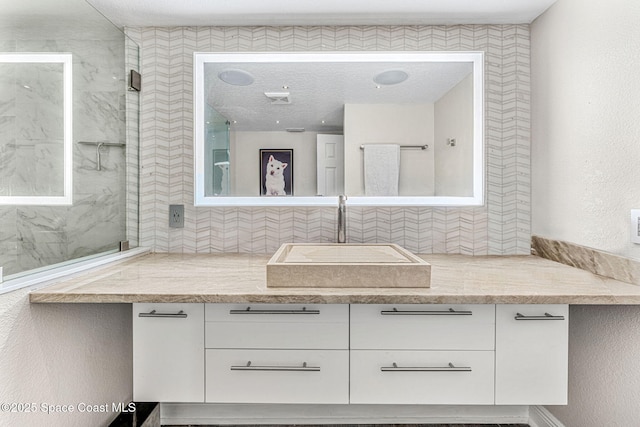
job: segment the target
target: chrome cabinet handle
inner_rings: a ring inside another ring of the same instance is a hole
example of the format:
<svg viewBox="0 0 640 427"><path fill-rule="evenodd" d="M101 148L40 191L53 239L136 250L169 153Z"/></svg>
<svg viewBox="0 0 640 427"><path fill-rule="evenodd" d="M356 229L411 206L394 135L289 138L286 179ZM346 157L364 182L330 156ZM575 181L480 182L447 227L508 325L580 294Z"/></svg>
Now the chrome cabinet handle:
<svg viewBox="0 0 640 427"><path fill-rule="evenodd" d="M246 365L236 366L231 366L229 370L236 371L291 371L312 372L316 372L320 371L320 367L312 366L308 366L307 362L303 362L301 366L262 366L252 365L252 361L248 361Z"/></svg>
<svg viewBox="0 0 640 427"><path fill-rule="evenodd" d="M148 313L139 313L138 317L145 317L166 318L187 318L187 314L183 311L181 310L177 313L159 313L155 310L153 310Z"/></svg>
<svg viewBox="0 0 640 427"><path fill-rule="evenodd" d="M308 310L305 306L301 310L287 309L251 309L251 307L247 307L246 309L242 310L230 310L230 314L293 314L295 315L300 314L304 315L309 314L320 314L320 310Z"/></svg>
<svg viewBox="0 0 640 427"><path fill-rule="evenodd" d="M543 316L527 316L523 315L520 313L516 313L515 320L565 320L565 316L557 316L546 313L545 312Z"/></svg>
<svg viewBox="0 0 640 427"><path fill-rule="evenodd" d="M444 367L400 367L394 362L391 367L381 367L381 372L470 372L472 371L471 367L463 367L455 366L451 363L448 363L448 366Z"/></svg>
<svg viewBox="0 0 640 427"><path fill-rule="evenodd" d="M379 313L382 315L472 315L472 311L457 311L451 308L447 310L399 310L395 308L391 310L383 310Z"/></svg>

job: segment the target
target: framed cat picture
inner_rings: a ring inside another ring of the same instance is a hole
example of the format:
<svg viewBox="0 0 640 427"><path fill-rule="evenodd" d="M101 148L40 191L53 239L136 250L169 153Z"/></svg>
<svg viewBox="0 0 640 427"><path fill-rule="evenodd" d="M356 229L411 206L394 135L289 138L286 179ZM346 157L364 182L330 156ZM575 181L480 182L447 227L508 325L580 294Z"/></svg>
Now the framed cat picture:
<svg viewBox="0 0 640 427"><path fill-rule="evenodd" d="M260 196L291 196L294 194L293 185L294 174L293 173L293 149L259 149L260 165Z"/></svg>

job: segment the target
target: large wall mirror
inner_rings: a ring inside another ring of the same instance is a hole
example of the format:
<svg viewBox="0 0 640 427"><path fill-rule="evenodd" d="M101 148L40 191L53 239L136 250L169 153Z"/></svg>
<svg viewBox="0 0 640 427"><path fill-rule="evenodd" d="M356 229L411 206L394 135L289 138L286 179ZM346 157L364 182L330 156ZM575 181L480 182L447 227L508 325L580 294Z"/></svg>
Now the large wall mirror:
<svg viewBox="0 0 640 427"><path fill-rule="evenodd" d="M194 53L195 206L310 206L335 205L339 194L347 194L350 205L393 206L476 206L484 203L483 92L483 52L320 52L316 53Z"/></svg>

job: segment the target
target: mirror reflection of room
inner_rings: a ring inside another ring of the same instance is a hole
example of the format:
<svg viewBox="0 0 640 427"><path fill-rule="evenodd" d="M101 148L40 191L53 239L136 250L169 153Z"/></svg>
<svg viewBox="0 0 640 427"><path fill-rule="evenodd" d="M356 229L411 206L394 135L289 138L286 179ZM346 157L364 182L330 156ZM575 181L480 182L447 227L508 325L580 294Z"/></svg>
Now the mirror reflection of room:
<svg viewBox="0 0 640 427"><path fill-rule="evenodd" d="M205 196L265 196L264 177L258 152L262 150L289 150L295 158L288 176L295 180L295 191L266 193L290 196L336 196L343 193L352 196L449 196L462 197L473 196L474 186L474 91L473 62L205 62L203 79L205 114Z"/></svg>

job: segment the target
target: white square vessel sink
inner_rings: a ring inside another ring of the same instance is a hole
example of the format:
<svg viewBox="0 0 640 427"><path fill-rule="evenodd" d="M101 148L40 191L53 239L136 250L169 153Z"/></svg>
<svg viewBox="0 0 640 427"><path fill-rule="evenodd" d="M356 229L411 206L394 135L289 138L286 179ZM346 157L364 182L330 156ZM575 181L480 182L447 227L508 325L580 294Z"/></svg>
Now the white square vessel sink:
<svg viewBox="0 0 640 427"><path fill-rule="evenodd" d="M430 287L431 265L422 259L396 244L323 244L287 243L282 245L267 263L267 287L295 287L370 288Z"/></svg>

